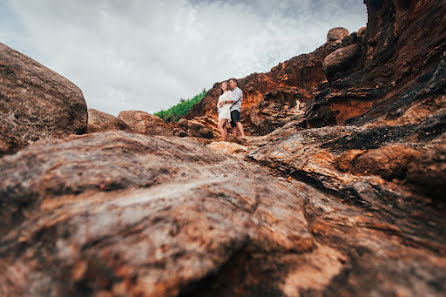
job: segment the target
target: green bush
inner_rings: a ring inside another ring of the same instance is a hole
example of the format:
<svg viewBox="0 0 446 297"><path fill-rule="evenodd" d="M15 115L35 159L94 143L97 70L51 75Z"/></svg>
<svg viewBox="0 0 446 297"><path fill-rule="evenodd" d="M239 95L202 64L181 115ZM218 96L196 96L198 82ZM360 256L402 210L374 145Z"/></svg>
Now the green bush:
<svg viewBox="0 0 446 297"><path fill-rule="evenodd" d="M186 99L181 99L179 103L173 106L166 110L162 110L153 114L161 118L166 122L171 121L178 121L178 120L186 115L192 107L195 104L199 102L205 97L206 91L204 88L203 91L199 94L194 97L195 98L184 100Z"/></svg>

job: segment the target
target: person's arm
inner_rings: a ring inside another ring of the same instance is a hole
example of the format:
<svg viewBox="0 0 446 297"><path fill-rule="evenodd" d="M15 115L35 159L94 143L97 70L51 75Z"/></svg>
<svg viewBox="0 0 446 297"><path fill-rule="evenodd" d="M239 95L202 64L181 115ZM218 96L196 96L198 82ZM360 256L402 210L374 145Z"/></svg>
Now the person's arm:
<svg viewBox="0 0 446 297"><path fill-rule="evenodd" d="M233 102L232 97L232 93L229 93L228 97L227 95L228 99L225 100L225 104L228 103L226 104L231 104L232 106Z"/></svg>
<svg viewBox="0 0 446 297"><path fill-rule="evenodd" d="M233 102L232 99L224 99L226 100L222 100L219 104L220 107L223 107L223 105L229 103L231 104ZM230 94L229 93L229 97L232 98Z"/></svg>

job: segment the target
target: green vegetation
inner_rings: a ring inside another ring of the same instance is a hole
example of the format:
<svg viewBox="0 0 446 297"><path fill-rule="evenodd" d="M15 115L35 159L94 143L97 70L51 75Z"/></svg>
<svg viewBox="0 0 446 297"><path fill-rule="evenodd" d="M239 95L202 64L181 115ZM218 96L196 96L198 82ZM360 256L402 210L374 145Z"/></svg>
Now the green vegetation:
<svg viewBox="0 0 446 297"><path fill-rule="evenodd" d="M162 110L153 114L161 118L165 121L167 122L172 121L178 121L178 120L186 115L192 107L195 104L199 102L205 97L206 91L204 88L203 91L199 94L194 97L195 98L185 100L181 99L179 103L173 106L166 110Z"/></svg>

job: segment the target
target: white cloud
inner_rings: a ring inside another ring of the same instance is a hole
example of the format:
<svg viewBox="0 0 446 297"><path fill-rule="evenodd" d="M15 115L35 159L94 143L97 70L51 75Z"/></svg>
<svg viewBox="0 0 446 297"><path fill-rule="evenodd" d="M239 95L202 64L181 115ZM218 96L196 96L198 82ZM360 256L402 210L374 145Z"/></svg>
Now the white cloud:
<svg viewBox="0 0 446 297"><path fill-rule="evenodd" d="M264 0L252 1L233 1L167 0L163 1L121 0L62 1L56 0L28 1L24 0L9 0L10 17L1 23L0 36L8 44L22 51L71 80L83 90L88 106L117 115L122 110L136 109L154 112L177 103L179 99L192 97L204 88L208 89L216 82L233 76L243 77L253 72L265 72L280 62L302 53L311 52L325 42L327 31L332 27L343 26L353 32L366 24L366 10L361 1L345 0L322 1L310 0L297 1L285 0L278 2ZM19 29L21 34L12 33Z"/></svg>

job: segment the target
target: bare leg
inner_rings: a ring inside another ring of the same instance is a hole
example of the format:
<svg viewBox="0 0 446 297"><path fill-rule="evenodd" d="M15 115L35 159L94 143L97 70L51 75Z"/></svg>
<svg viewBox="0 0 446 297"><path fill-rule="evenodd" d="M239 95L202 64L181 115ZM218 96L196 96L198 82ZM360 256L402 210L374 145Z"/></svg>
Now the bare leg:
<svg viewBox="0 0 446 297"><path fill-rule="evenodd" d="M226 122L228 121L225 119L220 119L218 125L218 130L220 131L223 141L225 141L227 137Z"/></svg>
<svg viewBox="0 0 446 297"><path fill-rule="evenodd" d="M243 138L247 137L245 135L243 126L241 122L237 122L236 125L241 134L241 137Z"/></svg>
<svg viewBox="0 0 446 297"><path fill-rule="evenodd" d="M237 131L237 126L236 126L232 128L232 134L236 137L237 137L237 133L238 129Z"/></svg>

